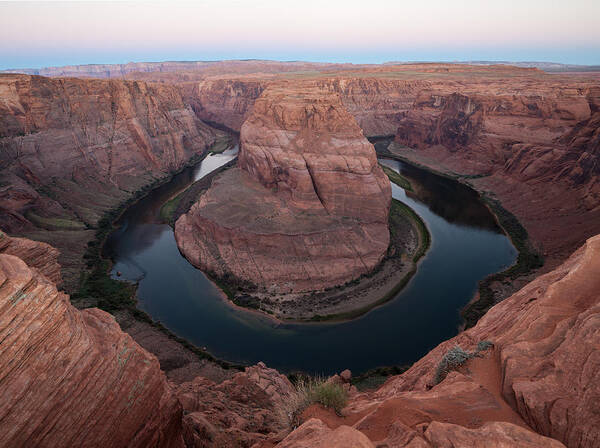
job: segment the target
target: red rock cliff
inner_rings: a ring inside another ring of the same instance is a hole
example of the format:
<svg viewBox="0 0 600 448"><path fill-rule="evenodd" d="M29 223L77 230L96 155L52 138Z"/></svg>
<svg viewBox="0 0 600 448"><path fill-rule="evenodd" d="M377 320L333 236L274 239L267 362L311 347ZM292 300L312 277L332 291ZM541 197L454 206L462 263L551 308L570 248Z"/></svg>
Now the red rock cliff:
<svg viewBox="0 0 600 448"><path fill-rule="evenodd" d="M180 92L176 87L133 81L115 81L68 79L53 79L22 75L0 75L0 227L6 231L44 240L60 249L65 285L72 290L78 279L86 244L94 235L94 228L104 213L121 204L143 187L183 167L192 157L200 155L214 140L215 130L202 123L184 102Z"/></svg>
<svg viewBox="0 0 600 448"><path fill-rule="evenodd" d="M177 220L175 234L180 249L193 264L221 276L228 274L278 292L308 291L344 283L373 269L385 254L389 241L387 219L391 196L389 182L377 163L375 152L352 117L344 108L338 96L310 87L289 86L268 88L256 102L252 114L242 126L239 166L220 176L187 214Z"/></svg>
<svg viewBox="0 0 600 448"><path fill-rule="evenodd" d="M42 78L22 75L1 75L0 81L0 170L3 180L9 184L0 193L0 206L4 211L0 223L7 232L21 230L27 221L27 215L32 216L31 222L52 226L52 217L71 221L73 227L94 224L103 211L143 185L183 166L193 155L201 153L214 139L213 130L202 124L184 103L178 90L173 87L147 84L142 82ZM62 222L54 220L56 227Z"/></svg>
<svg viewBox="0 0 600 448"><path fill-rule="evenodd" d="M182 447L182 407L173 394L155 357L138 346L129 336L122 332L112 316L98 309L78 311L70 304L68 296L58 291L53 283L37 269L27 265L19 256L0 253L0 384L0 446L38 446L42 447L81 446ZM31 252L27 247L14 253L27 257ZM28 246L38 244L30 241Z"/></svg>
<svg viewBox="0 0 600 448"><path fill-rule="evenodd" d="M586 238L597 233L600 220L600 163L598 89L590 87L575 89L568 83L548 83L539 84L537 90L518 95L506 95L493 90L468 93L422 92L410 110L404 114L397 132L396 141L418 151L398 151L403 155L439 169L449 169L457 173L484 174L482 178L473 181L478 188L492 191L525 225L534 241L542 245L551 268L566 257Z"/></svg>

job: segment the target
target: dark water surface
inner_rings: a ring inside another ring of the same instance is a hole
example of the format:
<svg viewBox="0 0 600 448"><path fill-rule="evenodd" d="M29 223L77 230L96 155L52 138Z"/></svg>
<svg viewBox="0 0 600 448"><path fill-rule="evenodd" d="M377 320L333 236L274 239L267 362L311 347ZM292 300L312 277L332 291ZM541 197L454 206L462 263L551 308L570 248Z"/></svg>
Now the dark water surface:
<svg viewBox="0 0 600 448"><path fill-rule="evenodd" d="M119 221L120 227L111 234L105 246L105 253L114 260L113 273L122 272L121 279L139 281L138 297L139 307L180 336L201 347L205 347L217 357L235 362L252 363L263 361L269 366L283 371L300 370L312 373L330 374L348 368L357 373L379 366L407 364L418 359L442 341L455 335L460 321L459 311L470 299L476 290L479 280L512 264L517 254L509 240L498 228L493 217L473 191L456 182L397 161L381 160L385 164L398 171L411 180L415 193L407 193L392 183L393 196L411 206L426 223L432 235L432 246L419 265L418 271L403 291L393 300L360 318L345 323L281 324L261 315L231 308L221 297L215 286L198 270L189 264L178 251L172 230L168 225L158 223L159 210L164 201L193 181L235 157L237 148L220 155L209 156L197 167L189 169L130 208Z"/></svg>

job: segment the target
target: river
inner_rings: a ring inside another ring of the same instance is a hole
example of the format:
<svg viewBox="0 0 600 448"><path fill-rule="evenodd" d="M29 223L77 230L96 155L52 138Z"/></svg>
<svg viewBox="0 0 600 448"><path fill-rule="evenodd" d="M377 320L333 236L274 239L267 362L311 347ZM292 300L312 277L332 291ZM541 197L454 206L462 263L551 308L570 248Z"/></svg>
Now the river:
<svg viewBox="0 0 600 448"><path fill-rule="evenodd" d="M480 280L512 264L518 253L496 224L494 218L472 190L459 183L398 161L381 159L382 163L401 173L412 182L414 194L392 184L393 197L407 204L421 216L431 232L432 245L420 263L416 274L395 299L357 319L348 322L297 324L279 323L268 317L234 308L227 304L215 286L179 253L171 227L160 222L159 211L164 202L189 184L236 157L237 146L221 154L208 155L198 166L186 170L129 208L122 216L105 244L104 253L113 260L113 276L120 272L120 279L139 282L138 306L178 335L201 347L205 347L216 357L234 362L253 363L261 361L284 372L299 370L310 373L327 375L348 368L356 374L378 366L408 364L417 360L442 341L456 335L461 321L459 311L472 297Z"/></svg>

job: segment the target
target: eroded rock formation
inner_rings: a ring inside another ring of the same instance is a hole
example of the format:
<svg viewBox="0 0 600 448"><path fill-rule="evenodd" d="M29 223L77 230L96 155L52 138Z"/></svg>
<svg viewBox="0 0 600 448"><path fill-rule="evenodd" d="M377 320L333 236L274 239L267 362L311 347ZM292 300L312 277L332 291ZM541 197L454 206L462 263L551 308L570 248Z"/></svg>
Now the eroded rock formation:
<svg viewBox="0 0 600 448"><path fill-rule="evenodd" d="M508 299L492 308L474 327L439 345L402 375L392 377L377 391L359 393L350 387L350 400L340 416L324 410L289 434L290 415L298 401L291 383L283 376L260 363L218 384L201 377L175 387L168 383L155 358L120 330L113 317L97 309L76 310L40 270L22 261L36 251L36 243L2 237L3 246L14 254L0 253L0 387L0 446L194 446L258 446L304 447L387 446L394 447L501 446L592 448L598 446L600 421L597 406L600 396L597 379L600 362L600 236L592 238L560 267L539 278ZM437 385L436 368L443 355L456 344L473 353L481 341L491 341L474 357L448 374ZM43 243L37 250L48 265L55 265L55 254ZM347 381L350 375L345 371L338 380Z"/></svg>
<svg viewBox="0 0 600 448"><path fill-rule="evenodd" d="M413 108L405 113L397 132L396 141L417 151L399 150L397 153L438 169L447 169L457 173L484 176L472 181L477 188L495 193L504 206L516 214L528 230L533 240L542 246L550 269L562 261L580 244L582 239L597 233L597 224L600 220L600 162L600 149L598 99L598 89L589 87L575 90L568 84L557 84L551 91L548 85L541 84L538 92L533 91L517 96L482 90L470 93L422 92L415 102Z"/></svg>
<svg viewBox="0 0 600 448"><path fill-rule="evenodd" d="M20 257L0 252L0 390L0 446L101 446L182 447L182 409L160 369L156 358L137 345L129 336L122 332L112 316L98 309L78 311L70 304L68 296L58 291L53 283L37 269L26 264ZM33 242L24 245L18 242L22 246L11 252L28 258ZM46 245L40 243L40 251L48 252Z"/></svg>
<svg viewBox="0 0 600 448"><path fill-rule="evenodd" d="M216 383L203 377L175 386L168 382L155 356L146 351L121 329L112 316L98 309L77 310L69 302L69 297L56 289L55 284L44 274L57 275L57 251L46 244L0 235L0 376L0 447L27 446L52 447L62 446L117 447L211 447L215 446L244 447L269 440L281 440L289 431L288 401L295 391L286 377L260 363L234 375L231 379Z"/></svg>
<svg viewBox="0 0 600 448"><path fill-rule="evenodd" d="M387 221L391 195L389 181L377 163L375 152L350 114L344 109L338 95L307 86L269 87L255 103L252 114L242 126L240 155L237 168L229 170L215 180L212 186L187 213L176 222L175 234L180 250L196 266L222 277L228 275L279 292L310 291L344 283L372 270L383 258L389 243Z"/></svg>
<svg viewBox="0 0 600 448"><path fill-rule="evenodd" d="M244 447L275 440L280 440L290 431L290 419L288 413L292 411L290 402L296 391L287 378L275 370L267 368L262 362L237 374L231 379L218 384L201 377L180 386L177 390L177 396L184 407L184 437L188 447Z"/></svg>

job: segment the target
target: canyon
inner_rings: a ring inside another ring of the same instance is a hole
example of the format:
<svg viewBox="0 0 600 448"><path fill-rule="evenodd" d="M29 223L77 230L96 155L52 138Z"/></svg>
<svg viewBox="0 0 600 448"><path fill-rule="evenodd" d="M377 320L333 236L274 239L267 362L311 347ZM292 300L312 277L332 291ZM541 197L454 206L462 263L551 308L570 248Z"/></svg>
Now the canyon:
<svg viewBox="0 0 600 448"><path fill-rule="evenodd" d="M82 258L87 243L94 238L95 231L105 214L131 198L140 190L184 167L192 158L200 156L215 140L219 132L201 122L183 100L178 88L161 85L148 85L142 82L43 78L38 76L14 75L0 75L0 173L1 177L0 228L10 233L18 233L51 243L60 250L66 290L74 291L84 264Z"/></svg>
<svg viewBox="0 0 600 448"><path fill-rule="evenodd" d="M56 68L33 74L0 73L0 230L0 370L1 446L166 446L343 447L547 446L592 447L600 444L597 371L600 367L600 238L600 122L600 76L596 73L551 75L534 68L448 64L359 65L227 61L220 63L170 63ZM270 293L313 290L347 282L376 268L387 251L390 186L366 137L388 136L394 140L381 154L423 166L471 185L485 199L515 216L526 231L521 244L544 260L494 282L489 310L472 327L434 348L402 374L389 377L383 386L359 392L339 375L329 379L347 390L348 402L340 414L315 404L292 419L298 391L287 377L261 363L247 367L227 365L186 344L136 310L134 301L121 308L101 295L119 283L103 277L109 268L100 252L104 237L124 206L202 157L227 133L240 133L241 151L237 165L222 172L174 226L181 252L195 265L218 276L232 275L248 286L262 285ZM440 377L435 373L446 354L460 351L467 353L464 363Z"/></svg>

